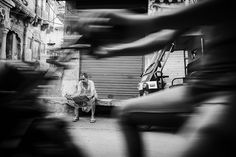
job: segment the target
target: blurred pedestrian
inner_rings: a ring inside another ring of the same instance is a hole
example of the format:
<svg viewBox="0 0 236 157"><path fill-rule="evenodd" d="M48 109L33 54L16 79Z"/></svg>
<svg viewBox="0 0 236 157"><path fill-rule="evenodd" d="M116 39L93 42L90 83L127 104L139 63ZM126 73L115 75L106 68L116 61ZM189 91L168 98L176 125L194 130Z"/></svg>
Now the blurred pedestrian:
<svg viewBox="0 0 236 157"><path fill-rule="evenodd" d="M47 80L48 78L45 79L44 73L41 71L32 70L36 68L25 63L24 63L13 65L6 61L1 61L0 64L0 119L1 126L0 133L0 157L7 157L52 157L56 156L60 157L64 157L68 156L73 157L85 157L84 153L80 148L76 146L67 130L67 123L59 118L48 117L49 113L44 103L43 105L38 97L41 93L36 92L36 88ZM28 66L27 72L20 69L26 69ZM25 68L20 67L21 65Z"/></svg>
<svg viewBox="0 0 236 157"><path fill-rule="evenodd" d="M162 48L172 42L185 33L195 28L200 27L203 32L206 44L205 51L199 71L200 74L197 79L190 80L187 86L172 88L142 97L127 100L123 102L121 110L119 114L124 133L128 143L129 156L136 157L143 156L142 140L137 130L137 125L144 124L154 124L158 125L159 121L157 117L158 113L174 113L195 110L195 116L191 117L184 127L182 133L188 132L189 138L186 150L181 156L196 157L218 156L222 157L231 155L235 156L235 147L236 138L235 134L236 128L233 122L235 121L235 111L236 69L235 44L236 38L235 15L234 10L229 6L235 6L235 1L231 0L226 1L222 0L202 0L197 3L183 8L179 10L160 15L151 16L134 14L126 12L104 11L106 10L83 13L78 21L77 26L79 31L88 38L92 38L100 44L94 46L94 51L90 54L101 58L106 57L132 55L143 55ZM129 34L132 31L133 36ZM121 34L122 36L116 35Z"/></svg>

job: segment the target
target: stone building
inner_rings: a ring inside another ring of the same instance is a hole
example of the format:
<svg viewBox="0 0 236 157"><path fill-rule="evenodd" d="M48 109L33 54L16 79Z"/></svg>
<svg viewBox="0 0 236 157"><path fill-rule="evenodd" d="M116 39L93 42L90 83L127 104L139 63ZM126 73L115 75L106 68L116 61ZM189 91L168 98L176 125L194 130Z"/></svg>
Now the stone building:
<svg viewBox="0 0 236 157"><path fill-rule="evenodd" d="M6 51L7 35L9 31L10 25L10 11L14 6L15 8L15 3L12 2L14 1L8 0L9 1L4 0L2 1L0 1L0 58L2 59L6 59L7 57Z"/></svg>
<svg viewBox="0 0 236 157"><path fill-rule="evenodd" d="M54 31L55 19L57 19L57 8L55 0L1 0L0 3L0 59L7 60L19 60L28 61L32 62L45 60L47 45L47 39L50 33Z"/></svg>

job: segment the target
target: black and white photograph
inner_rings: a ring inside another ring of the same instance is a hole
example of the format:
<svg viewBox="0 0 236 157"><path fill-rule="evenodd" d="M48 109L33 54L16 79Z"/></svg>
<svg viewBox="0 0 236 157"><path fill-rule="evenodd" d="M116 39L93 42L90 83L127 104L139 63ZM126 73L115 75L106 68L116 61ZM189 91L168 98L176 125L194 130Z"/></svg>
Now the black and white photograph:
<svg viewBox="0 0 236 157"><path fill-rule="evenodd" d="M235 50L236 38L236 29L234 8L236 1L232 0L0 0L0 152L0 157L232 157L236 156L236 54Z"/></svg>

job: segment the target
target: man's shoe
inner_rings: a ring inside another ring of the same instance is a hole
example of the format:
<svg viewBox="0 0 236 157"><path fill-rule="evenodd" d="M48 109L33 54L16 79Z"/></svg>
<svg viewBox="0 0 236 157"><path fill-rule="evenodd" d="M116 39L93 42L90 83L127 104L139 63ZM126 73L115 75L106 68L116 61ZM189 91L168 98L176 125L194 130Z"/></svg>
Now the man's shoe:
<svg viewBox="0 0 236 157"><path fill-rule="evenodd" d="M79 118L75 118L71 121L75 122L79 120Z"/></svg>

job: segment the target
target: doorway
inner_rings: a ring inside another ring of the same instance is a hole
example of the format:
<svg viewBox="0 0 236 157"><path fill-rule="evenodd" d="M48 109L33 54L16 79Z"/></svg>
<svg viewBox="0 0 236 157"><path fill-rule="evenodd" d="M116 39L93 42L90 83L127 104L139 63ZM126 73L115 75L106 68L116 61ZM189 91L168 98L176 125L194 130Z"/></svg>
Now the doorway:
<svg viewBox="0 0 236 157"><path fill-rule="evenodd" d="M17 33L16 33L13 31L9 31L7 35L6 53L6 59L9 60L17 60L21 59L21 40Z"/></svg>

